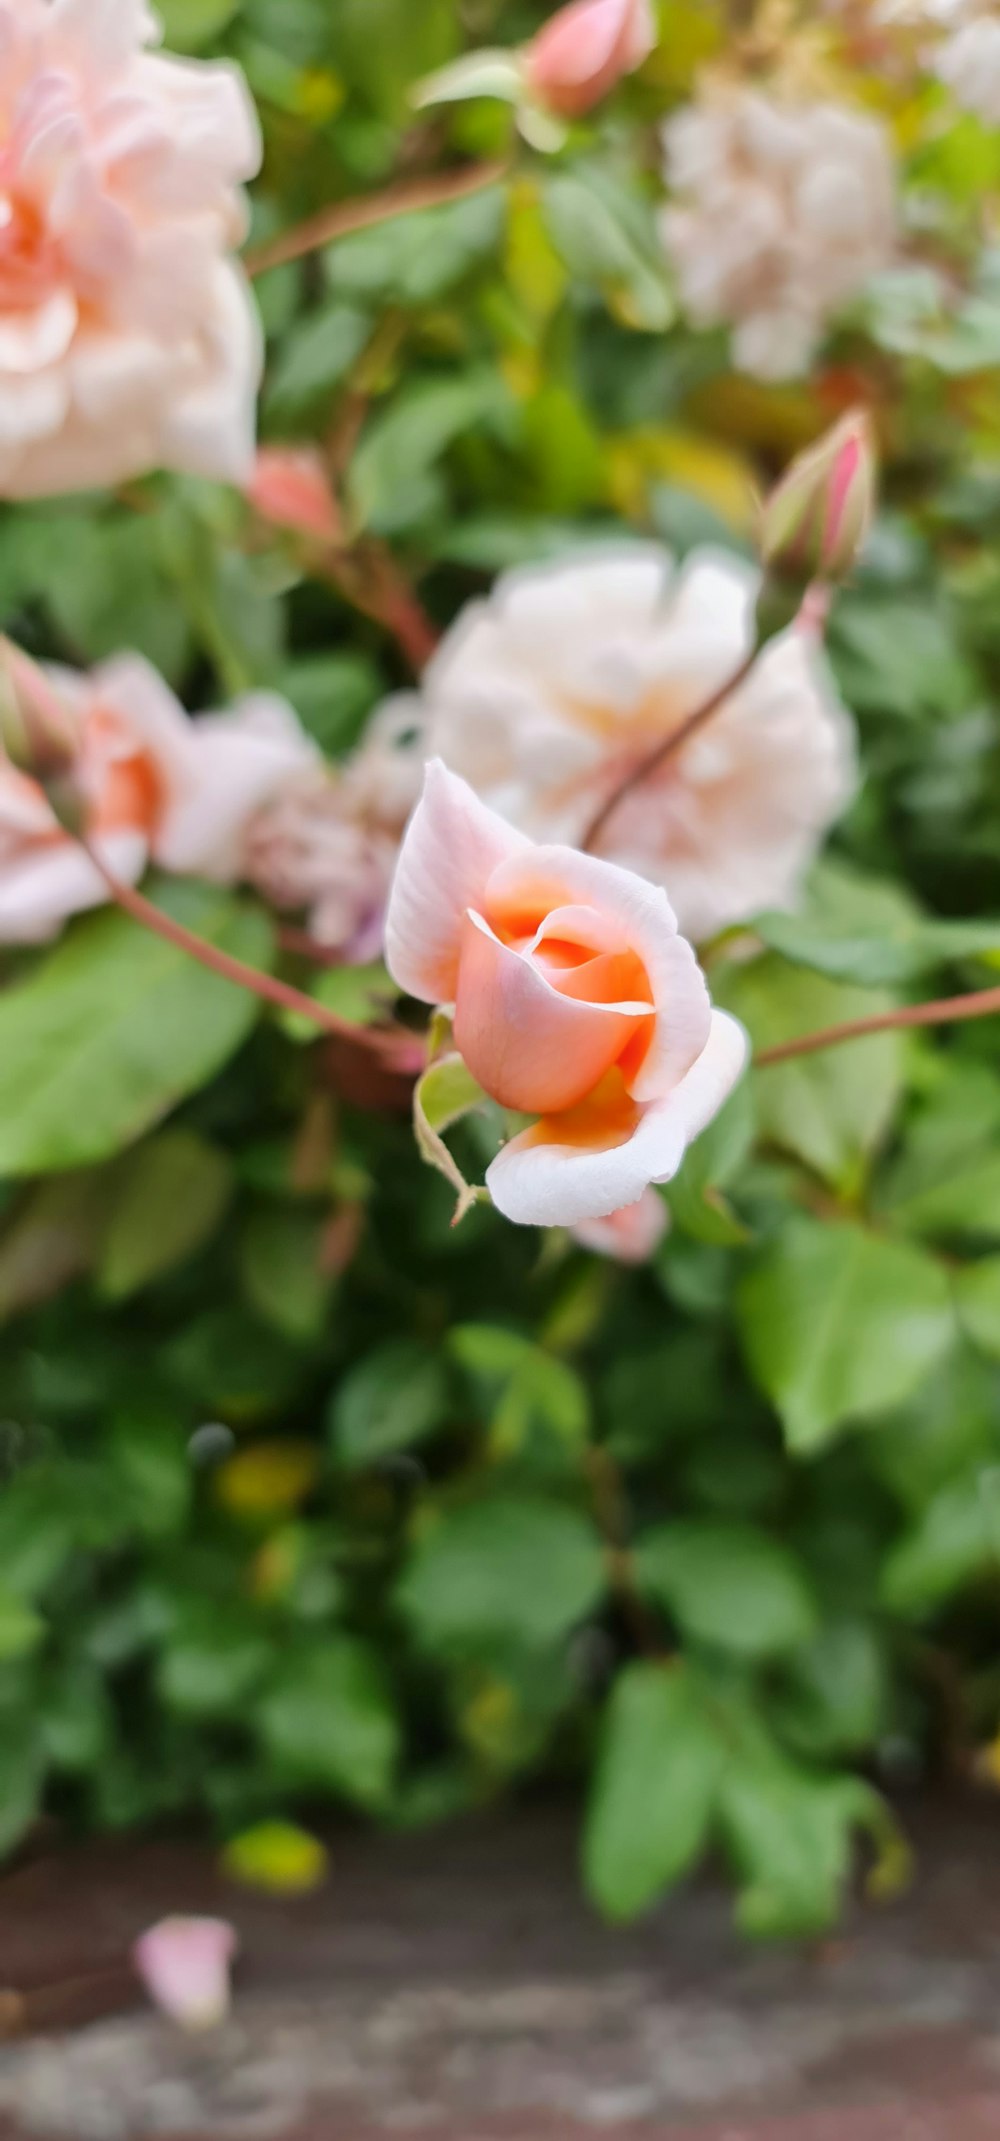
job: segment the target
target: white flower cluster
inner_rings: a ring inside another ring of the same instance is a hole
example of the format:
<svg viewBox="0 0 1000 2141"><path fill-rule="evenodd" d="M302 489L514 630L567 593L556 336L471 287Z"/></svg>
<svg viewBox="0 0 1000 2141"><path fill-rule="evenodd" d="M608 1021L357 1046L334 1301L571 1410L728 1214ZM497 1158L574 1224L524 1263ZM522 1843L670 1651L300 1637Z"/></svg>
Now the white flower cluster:
<svg viewBox="0 0 1000 2141"><path fill-rule="evenodd" d="M804 371L827 323L893 258L896 233L894 170L888 137L879 121L836 102L793 103L758 89L716 82L665 126L666 171L673 197L663 216L663 233L689 317L700 326L732 325L735 361L747 372L763 377L790 377Z"/></svg>

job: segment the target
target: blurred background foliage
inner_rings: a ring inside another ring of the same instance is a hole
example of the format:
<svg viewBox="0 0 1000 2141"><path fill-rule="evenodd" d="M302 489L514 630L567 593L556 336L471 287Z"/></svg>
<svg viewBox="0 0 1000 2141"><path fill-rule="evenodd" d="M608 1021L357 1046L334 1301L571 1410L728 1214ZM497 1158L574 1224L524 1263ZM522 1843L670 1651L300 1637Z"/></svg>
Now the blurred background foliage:
<svg viewBox="0 0 1000 2141"><path fill-rule="evenodd" d="M885 1798L929 1775L1000 1779L997 1581L1000 1550L1000 1064L995 1023L885 1036L752 1075L667 1192L674 1225L648 1268L630 1272L477 1209L452 1233L448 1191L416 1158L402 1091L373 1092L370 1074L107 913L76 922L53 951L5 959L24 986L0 1002L0 1847L15 1848L43 1809L71 1828L118 1829L197 1816L246 1876L292 1887L319 1871L306 1833L336 1810L399 1828L454 1818L510 1792L571 1792L583 1805L584 1877L611 1916L640 1911L713 1848L732 1866L740 1921L751 1934L809 1933L835 1918L859 1828L873 1890L891 1893L907 1858ZM724 336L684 325L656 233L656 125L727 41L724 7L664 0L658 53L554 159L515 150L509 111L482 101L413 121L409 85L469 45L523 40L545 10L488 0L164 0L169 44L242 62L267 133L252 246L341 199L469 157L505 167L482 192L353 234L257 281L269 344L263 435L325 441L354 534L387 543L441 626L501 568L631 528L683 552L705 539L748 550L754 494L800 445L859 397L873 410L885 464L883 509L861 570L831 619L830 657L861 732L866 781L796 916L763 917L751 960L714 947L712 988L763 1044L916 996L986 984L1000 959L1000 500L1000 266L982 231L1000 179L1000 137L945 109L938 88L839 76L892 125L914 212L966 267L945 286L926 262L894 270L828 343L806 382L771 387L733 373ZM235 493L161 478L130 495L6 509L0 519L1 622L28 648L82 665L135 646L199 707L260 683L284 690L326 752L343 754L405 666L389 637L257 530ZM159 895L212 940L266 966L273 926L251 900L176 883ZM377 975L313 978L347 1016L366 1017Z"/></svg>

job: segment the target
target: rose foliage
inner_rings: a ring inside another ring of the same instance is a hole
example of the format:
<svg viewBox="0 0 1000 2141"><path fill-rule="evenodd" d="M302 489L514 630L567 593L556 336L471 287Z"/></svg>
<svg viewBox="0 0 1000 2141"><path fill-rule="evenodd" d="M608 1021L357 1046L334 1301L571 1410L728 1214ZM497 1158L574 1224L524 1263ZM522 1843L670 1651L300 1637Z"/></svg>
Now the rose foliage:
<svg viewBox="0 0 1000 2141"><path fill-rule="evenodd" d="M335 1816L417 1828L541 1787L579 1802L586 1888L609 1917L638 1914L714 1852L732 1870L740 1925L756 1936L812 1933L836 1921L850 1881L890 1894L905 1869L906 1787L943 1772L997 1789L1000 1716L995 1610L1000 1534L1000 1027L993 1015L893 1022L905 1007L997 988L1000 960L1000 36L987 7L581 0L553 19L532 0L160 0L0 0L0 728L0 1851L18 1849L44 1811L72 1832L197 1822L236 1873L304 1887L324 1863L311 1835ZM840 1045L782 1054L785 1043L860 1019L875 1029Z"/></svg>

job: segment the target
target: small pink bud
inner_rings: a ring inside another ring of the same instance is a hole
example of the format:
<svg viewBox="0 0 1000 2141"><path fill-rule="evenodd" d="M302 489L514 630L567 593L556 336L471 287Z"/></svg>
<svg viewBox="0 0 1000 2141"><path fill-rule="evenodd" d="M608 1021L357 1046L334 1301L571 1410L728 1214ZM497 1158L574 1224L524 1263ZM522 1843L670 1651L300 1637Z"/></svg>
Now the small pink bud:
<svg viewBox="0 0 1000 2141"><path fill-rule="evenodd" d="M0 639L0 745L13 766L39 780L61 779L71 771L77 751L77 739L69 714L43 670L8 639Z"/></svg>
<svg viewBox="0 0 1000 2141"><path fill-rule="evenodd" d="M287 528L328 545L339 541L342 531L340 515L331 485L320 456L309 449L275 447L259 449L246 494L257 513L274 526Z"/></svg>
<svg viewBox="0 0 1000 2141"><path fill-rule="evenodd" d="M804 586L814 580L836 582L848 576L866 539L874 510L876 461L870 426L865 412L851 412L811 448L796 458L763 505L760 521L760 552L765 563L778 577Z"/></svg>
<svg viewBox="0 0 1000 2141"><path fill-rule="evenodd" d="M141 1935L133 1946L131 1959L152 2002L185 2029L195 2031L213 2028L225 2019L230 2003L230 1967L238 1949L238 1936L229 1922L212 1918L174 1916L164 1919Z"/></svg>
<svg viewBox="0 0 1000 2141"><path fill-rule="evenodd" d="M603 99L621 78L641 66L657 43L651 0L571 0L544 25L523 53L525 80L529 92L545 110L570 118L583 114Z"/></svg>
<svg viewBox="0 0 1000 2141"><path fill-rule="evenodd" d="M574 1239L583 1247L614 1261L628 1265L640 1265L650 1259L669 1228L670 1216L668 1206L653 1187L648 1187L637 1202L622 1208L606 1217L578 1222L571 1230Z"/></svg>

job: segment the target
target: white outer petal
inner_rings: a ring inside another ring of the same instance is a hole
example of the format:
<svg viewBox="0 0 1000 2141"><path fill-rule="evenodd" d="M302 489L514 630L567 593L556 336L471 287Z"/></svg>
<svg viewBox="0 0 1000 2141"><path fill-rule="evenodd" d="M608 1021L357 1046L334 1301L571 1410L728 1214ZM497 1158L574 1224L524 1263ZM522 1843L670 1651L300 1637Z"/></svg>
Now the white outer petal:
<svg viewBox="0 0 1000 2141"><path fill-rule="evenodd" d="M427 766L422 792L400 850L386 921L386 965L399 988L424 1001L441 1005L454 1002L462 922L468 908L481 906L484 887L494 868L513 855L530 852L531 843L483 804L463 780L434 758Z"/></svg>
<svg viewBox="0 0 1000 2141"><path fill-rule="evenodd" d="M667 1182L677 1173L688 1145L719 1111L740 1077L747 1061L748 1044L744 1029L725 1012L713 1011L708 1042L700 1058L669 1097L647 1107L628 1142L600 1152L567 1145L534 1143L532 1131L522 1133L506 1146L487 1170L486 1182L498 1211L515 1223L548 1226L572 1226L589 1219L602 1218L638 1200L650 1182Z"/></svg>

